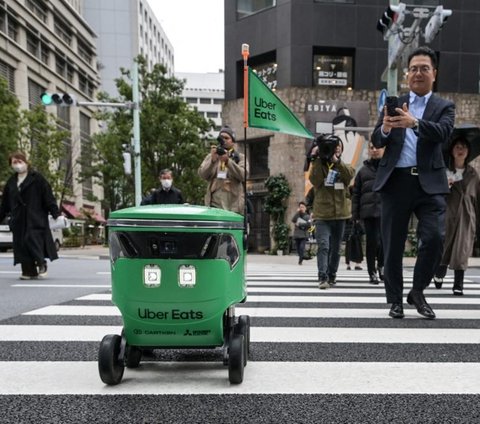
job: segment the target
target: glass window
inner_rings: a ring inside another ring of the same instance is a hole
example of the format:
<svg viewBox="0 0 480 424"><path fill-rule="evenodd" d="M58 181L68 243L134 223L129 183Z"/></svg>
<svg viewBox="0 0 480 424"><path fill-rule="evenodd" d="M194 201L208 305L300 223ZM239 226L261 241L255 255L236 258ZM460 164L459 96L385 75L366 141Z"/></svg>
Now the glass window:
<svg viewBox="0 0 480 424"><path fill-rule="evenodd" d="M250 178L254 179L257 178L264 178L269 176L268 159L269 139L263 139L259 140L255 140L249 143L248 144L249 152L248 156L250 173Z"/></svg>
<svg viewBox="0 0 480 424"><path fill-rule="evenodd" d="M32 80L28 78L28 86L29 106L31 110L35 105L40 104L41 104L41 95L45 90L45 88L41 86Z"/></svg>
<svg viewBox="0 0 480 424"><path fill-rule="evenodd" d="M313 86L329 86L347 88L352 88L353 66L353 55L348 55L315 54L313 58Z"/></svg>
<svg viewBox="0 0 480 424"><path fill-rule="evenodd" d="M54 23L54 33L69 45L71 44L72 38L72 32L67 24L60 19L59 17L55 16Z"/></svg>
<svg viewBox="0 0 480 424"><path fill-rule="evenodd" d="M255 66L252 66L252 68L256 73L264 82L271 90L275 91L277 86L277 64L273 62L267 63Z"/></svg>
<svg viewBox="0 0 480 424"><path fill-rule="evenodd" d="M40 42L37 36L28 30L26 35L27 51L38 58L40 51L39 46Z"/></svg>
<svg viewBox="0 0 480 424"><path fill-rule="evenodd" d="M210 118L218 118L218 112L207 112L206 114L207 116L205 117Z"/></svg>
<svg viewBox="0 0 480 424"><path fill-rule="evenodd" d="M187 103L192 104L196 104L198 100L199 99L195 98L187 97L186 100Z"/></svg>
<svg viewBox="0 0 480 424"><path fill-rule="evenodd" d="M15 41L18 41L19 24L17 20L10 14L1 10L0 11L0 15L2 18L1 17L0 22L3 18L3 24L0 24L0 30L1 32L5 32L5 24L6 26L6 33L9 37Z"/></svg>
<svg viewBox="0 0 480 424"><path fill-rule="evenodd" d="M47 8L44 2L39 0L27 0L26 3L27 8L29 8L38 18L44 22L48 21L47 20L47 11L46 13Z"/></svg>
<svg viewBox="0 0 480 424"><path fill-rule="evenodd" d="M200 104L211 104L211 99L209 98L200 98Z"/></svg>
<svg viewBox="0 0 480 424"><path fill-rule="evenodd" d="M86 115L80 112L80 130L81 152L82 171L89 174L93 163L93 148L91 139L90 134L90 118ZM87 198L91 198L93 193L93 177L84 177L82 182L82 186L83 196Z"/></svg>
<svg viewBox="0 0 480 424"><path fill-rule="evenodd" d="M94 86L91 80L87 77L81 74L80 73L78 77L79 81L79 88L83 93L92 98L93 96Z"/></svg>
<svg viewBox="0 0 480 424"><path fill-rule="evenodd" d="M83 59L89 64L91 64L92 60L92 51L88 44L79 39L77 40L78 52L79 56Z"/></svg>
<svg viewBox="0 0 480 424"><path fill-rule="evenodd" d="M263 10L277 6L276 5L276 0L237 0L237 19L241 19L257 13Z"/></svg>
<svg viewBox="0 0 480 424"><path fill-rule="evenodd" d="M10 92L15 93L15 89L14 68L7 64L1 61L0 62L0 77L3 77L7 82L8 88Z"/></svg>

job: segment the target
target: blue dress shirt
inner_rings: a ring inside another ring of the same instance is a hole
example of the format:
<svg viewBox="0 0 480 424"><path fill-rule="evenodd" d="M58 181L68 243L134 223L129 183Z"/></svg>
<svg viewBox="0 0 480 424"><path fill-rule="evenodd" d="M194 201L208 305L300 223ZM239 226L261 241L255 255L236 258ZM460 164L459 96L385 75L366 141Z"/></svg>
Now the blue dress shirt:
<svg viewBox="0 0 480 424"><path fill-rule="evenodd" d="M395 167L412 167L417 165L416 151L417 149L417 142L418 138L413 129L407 127L406 131L404 144L401 153L400 157ZM409 97L409 112L418 119L421 119L424 113L428 101L433 92L430 92L422 97L418 96L410 90Z"/></svg>

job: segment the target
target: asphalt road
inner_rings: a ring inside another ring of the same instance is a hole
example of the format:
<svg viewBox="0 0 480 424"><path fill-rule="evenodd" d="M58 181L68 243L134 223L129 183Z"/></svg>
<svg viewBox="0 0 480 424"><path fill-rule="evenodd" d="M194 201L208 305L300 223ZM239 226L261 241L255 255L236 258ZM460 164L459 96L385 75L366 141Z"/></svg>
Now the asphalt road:
<svg viewBox="0 0 480 424"><path fill-rule="evenodd" d="M122 322L118 311L111 303L109 265L104 251L82 251L83 255L65 251L60 260L50 264L48 280L34 282L20 281L8 255L0 255L0 294L2 301L0 328L0 407L3 412L0 422L13 423L122 423L307 423L480 423L480 289L478 268L469 269L464 298L451 296L451 275L442 290L428 289L427 297L439 317L433 321L422 320L413 308L405 306L406 318L402 320L388 319L382 286L369 286L365 271L346 271L342 265L337 286L326 291L316 289L315 264L310 261L299 267L294 257L249 257L248 271L249 295L247 303L237 307L236 314L248 314L251 318L251 353L242 385L229 385L226 368L222 364L221 350L156 350L144 357L139 369L126 369L122 383L117 386L106 386L99 380L97 365L99 340L107 333L120 333ZM406 269L407 282L412 274Z"/></svg>

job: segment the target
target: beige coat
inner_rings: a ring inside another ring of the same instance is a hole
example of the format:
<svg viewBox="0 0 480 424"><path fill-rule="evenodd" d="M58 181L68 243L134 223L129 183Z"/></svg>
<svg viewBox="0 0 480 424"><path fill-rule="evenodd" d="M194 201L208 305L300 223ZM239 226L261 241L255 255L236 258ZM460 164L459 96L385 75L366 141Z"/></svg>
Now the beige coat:
<svg viewBox="0 0 480 424"><path fill-rule="evenodd" d="M441 262L442 265L449 265L450 269L459 270L466 270L468 266L468 259L472 254L478 217L480 212L480 179L475 169L467 164L462 180L453 184L447 197L446 226L446 232L444 250L443 256Z"/></svg>
<svg viewBox="0 0 480 424"><path fill-rule="evenodd" d="M226 178L216 178L221 169L221 161L212 162L212 157L210 152L205 158L199 168L198 173L200 177L208 181L207 191L205 197L205 205L229 210L244 215L244 189L243 184L245 176L245 156L239 152L240 159L238 165L231 157L228 161L225 169L227 173Z"/></svg>

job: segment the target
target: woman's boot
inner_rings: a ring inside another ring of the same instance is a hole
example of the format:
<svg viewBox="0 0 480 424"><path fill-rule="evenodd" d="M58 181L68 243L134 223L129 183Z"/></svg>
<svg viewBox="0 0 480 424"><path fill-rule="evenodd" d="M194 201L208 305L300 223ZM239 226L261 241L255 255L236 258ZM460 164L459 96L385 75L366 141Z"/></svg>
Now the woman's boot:
<svg viewBox="0 0 480 424"><path fill-rule="evenodd" d="M464 271L462 270L454 270L454 277L453 294L458 296L463 295L463 289Z"/></svg>

